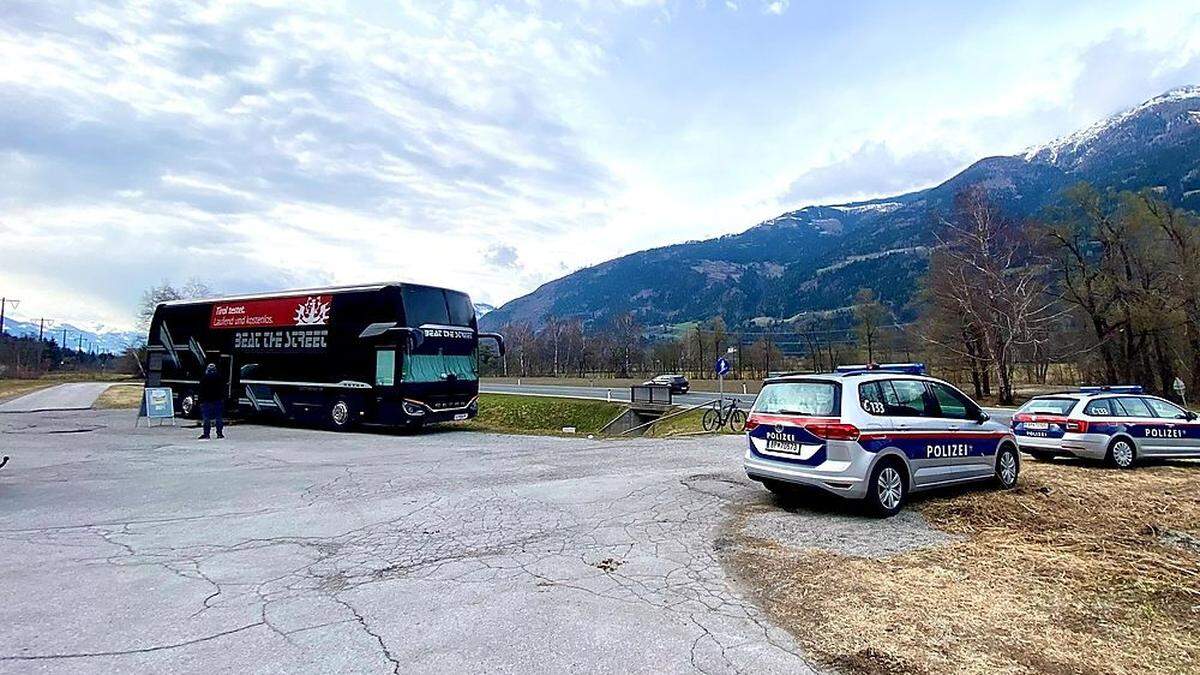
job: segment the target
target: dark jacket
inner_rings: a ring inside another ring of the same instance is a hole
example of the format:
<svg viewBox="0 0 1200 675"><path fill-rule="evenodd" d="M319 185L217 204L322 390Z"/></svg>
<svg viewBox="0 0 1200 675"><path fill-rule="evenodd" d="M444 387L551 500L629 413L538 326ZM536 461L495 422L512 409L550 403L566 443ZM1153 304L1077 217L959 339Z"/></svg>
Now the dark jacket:
<svg viewBox="0 0 1200 675"><path fill-rule="evenodd" d="M198 393L200 403L206 403L219 402L224 400L226 396L226 384L223 378L219 372L210 373L206 371L202 376L200 380Z"/></svg>

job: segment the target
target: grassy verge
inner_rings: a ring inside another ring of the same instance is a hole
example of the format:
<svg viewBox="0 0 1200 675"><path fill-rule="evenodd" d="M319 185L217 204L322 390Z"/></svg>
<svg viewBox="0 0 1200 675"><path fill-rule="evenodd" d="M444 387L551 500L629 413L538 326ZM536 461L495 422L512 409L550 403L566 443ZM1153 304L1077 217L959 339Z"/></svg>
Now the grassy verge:
<svg viewBox="0 0 1200 675"><path fill-rule="evenodd" d="M707 408L698 408L680 415L659 421L647 429L645 437L663 438L675 436L691 435L704 433L702 425L702 417ZM719 433L731 434L743 432L734 432L726 427Z"/></svg>
<svg viewBox="0 0 1200 675"><path fill-rule="evenodd" d="M98 398L93 407L99 409L130 409L139 407L142 399L144 390L141 382L136 383L122 383L111 386Z"/></svg>
<svg viewBox="0 0 1200 675"><path fill-rule="evenodd" d="M842 671L862 673L923 672L1198 672L1200 659L1200 498L1195 493L1200 467L1184 463L1143 467L1129 473L1067 462L1043 463L1027 461L1017 489L1003 492L983 489L937 495L913 504L933 526L962 537L949 545L883 558L860 558L748 539L734 559L770 613L813 654Z"/></svg>
<svg viewBox="0 0 1200 675"><path fill-rule="evenodd" d="M542 434L563 434L563 427L575 427L577 435L595 434L624 409L622 405L601 401L531 396L492 394L481 394L479 401L479 416L462 428L505 433Z"/></svg>
<svg viewBox="0 0 1200 675"><path fill-rule="evenodd" d="M52 373L33 379L0 379L0 401L12 399L28 393L60 384L72 382L84 382L107 381L119 382L131 380L133 377L124 374L104 373L72 372L68 373Z"/></svg>

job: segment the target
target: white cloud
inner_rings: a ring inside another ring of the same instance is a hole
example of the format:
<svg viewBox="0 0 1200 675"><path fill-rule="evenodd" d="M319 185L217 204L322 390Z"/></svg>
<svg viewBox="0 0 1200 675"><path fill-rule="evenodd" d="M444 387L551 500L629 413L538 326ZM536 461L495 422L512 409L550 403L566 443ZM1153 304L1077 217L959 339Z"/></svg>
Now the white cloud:
<svg viewBox="0 0 1200 675"><path fill-rule="evenodd" d="M501 303L567 271L648 246L736 231L803 203L884 194L929 183L983 153L1014 152L1196 75L1200 28L1195 7L1183 2L1095 11L1066 1L1031 15L1026 8L953 4L918 12L906 7L824 9L780 0L735 13L741 2L580 0L576 3L500 2L188 2L66 3L8 0L0 27L0 292L22 297L31 313L128 325L141 289L162 279L202 278L228 291L398 278L445 284L471 292L479 301Z"/></svg>

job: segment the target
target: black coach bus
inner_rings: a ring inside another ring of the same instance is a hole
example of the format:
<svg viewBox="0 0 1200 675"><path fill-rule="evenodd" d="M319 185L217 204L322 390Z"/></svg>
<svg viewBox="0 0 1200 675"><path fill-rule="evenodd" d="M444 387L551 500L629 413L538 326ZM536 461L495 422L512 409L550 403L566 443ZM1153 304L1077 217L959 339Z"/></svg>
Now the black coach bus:
<svg viewBox="0 0 1200 675"><path fill-rule="evenodd" d="M164 302L157 307L150 326L147 386L169 386L174 392L176 411L187 418L198 414L197 388L206 364L216 363L228 385L227 409L323 424L342 430L361 422L407 426L472 419L477 413L479 339L493 339L502 353L504 340L498 334L479 334L473 304L464 292L399 282L368 285L297 290L211 299Z"/></svg>

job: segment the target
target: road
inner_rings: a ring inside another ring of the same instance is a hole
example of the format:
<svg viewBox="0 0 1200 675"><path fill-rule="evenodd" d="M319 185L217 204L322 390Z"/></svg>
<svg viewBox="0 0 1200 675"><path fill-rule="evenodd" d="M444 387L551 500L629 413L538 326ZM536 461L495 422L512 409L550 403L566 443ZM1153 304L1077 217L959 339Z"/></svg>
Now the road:
<svg viewBox="0 0 1200 675"><path fill-rule="evenodd" d="M731 525L749 509L787 515L741 473L741 438L708 438L670 441L501 436L461 431L339 434L305 429L240 425L229 428L227 441L198 441L191 427L132 428L127 410L0 415L0 441L13 460L0 474L0 672L655 672L811 672L792 637L772 625L726 569ZM805 530L822 530L831 519L815 517ZM858 530L862 517L844 518L841 527Z"/></svg>
<svg viewBox="0 0 1200 675"><path fill-rule="evenodd" d="M595 399L606 399L610 397L615 401L628 402L630 397L629 387L614 388L553 385L519 385L482 382L480 390L486 393L502 393L547 396L564 396ZM672 402L684 406L704 405L717 397L716 392L698 392L694 391L684 395L675 395ZM1008 425L1015 410L1010 408L986 407L985 409L995 421ZM736 399L747 408L754 403L755 394L726 393L727 397Z"/></svg>
<svg viewBox="0 0 1200 675"><path fill-rule="evenodd" d="M7 402L0 404L0 413L21 413L58 410L83 410L91 407L99 396L113 384L111 383L102 383L82 382L62 384L33 392Z"/></svg>

